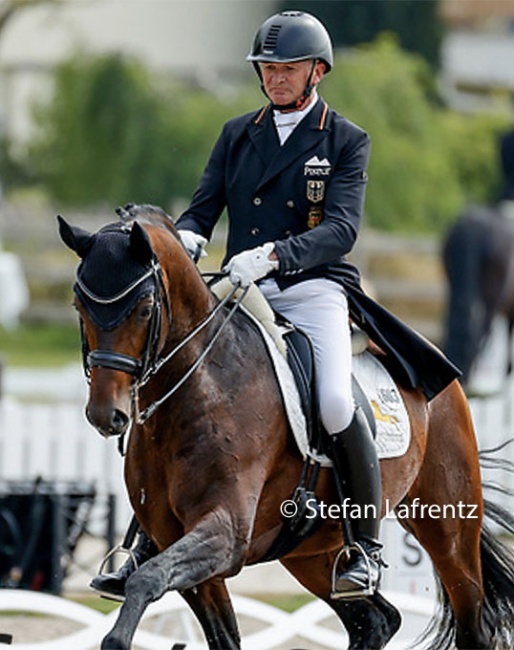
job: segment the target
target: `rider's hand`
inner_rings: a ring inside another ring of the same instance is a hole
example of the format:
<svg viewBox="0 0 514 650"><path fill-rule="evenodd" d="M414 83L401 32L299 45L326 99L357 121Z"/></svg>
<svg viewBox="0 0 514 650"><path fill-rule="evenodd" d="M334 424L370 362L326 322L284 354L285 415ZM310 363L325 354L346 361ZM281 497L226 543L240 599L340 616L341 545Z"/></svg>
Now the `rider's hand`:
<svg viewBox="0 0 514 650"><path fill-rule="evenodd" d="M224 270L228 272L231 283L245 288L251 283L266 276L270 272L277 269L279 264L277 259L270 259L269 255L274 251L274 243L268 242L262 246L249 250L241 252L230 259Z"/></svg>
<svg viewBox="0 0 514 650"><path fill-rule="evenodd" d="M199 259L207 256L207 252L204 250L204 246L209 242L206 238L190 230L178 230L179 235L182 242L189 254L195 261Z"/></svg>

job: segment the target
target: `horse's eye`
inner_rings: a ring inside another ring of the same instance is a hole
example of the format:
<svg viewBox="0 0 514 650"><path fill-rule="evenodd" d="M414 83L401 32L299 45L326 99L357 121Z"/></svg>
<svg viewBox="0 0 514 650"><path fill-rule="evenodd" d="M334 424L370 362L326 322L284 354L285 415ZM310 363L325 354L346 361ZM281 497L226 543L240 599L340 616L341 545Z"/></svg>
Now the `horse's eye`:
<svg viewBox="0 0 514 650"><path fill-rule="evenodd" d="M138 311L138 318L145 321L150 319L152 315L154 303L152 299L147 298L142 301L139 306Z"/></svg>
<svg viewBox="0 0 514 650"><path fill-rule="evenodd" d="M152 310L151 306L147 305L149 306L143 306L140 311L139 314L140 318L146 320L150 319L150 318L152 314Z"/></svg>

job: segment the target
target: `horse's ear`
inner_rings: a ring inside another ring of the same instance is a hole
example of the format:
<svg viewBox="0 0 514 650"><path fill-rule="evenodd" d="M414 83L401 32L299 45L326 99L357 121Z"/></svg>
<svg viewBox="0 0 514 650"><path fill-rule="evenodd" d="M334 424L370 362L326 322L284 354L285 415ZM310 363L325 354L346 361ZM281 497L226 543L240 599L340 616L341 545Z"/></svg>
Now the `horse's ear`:
<svg viewBox="0 0 514 650"><path fill-rule="evenodd" d="M132 254L135 259L144 265L148 264L153 260L154 254L149 237L146 231L138 222L134 222L130 234L130 249Z"/></svg>
<svg viewBox="0 0 514 650"><path fill-rule="evenodd" d="M78 227L69 225L60 215L58 215L59 231L62 241L81 258L84 258L90 250L96 236Z"/></svg>
<svg viewBox="0 0 514 650"><path fill-rule="evenodd" d="M137 207L134 203L130 202L123 207L119 207L114 210L122 221L126 222L130 221L136 217L134 213Z"/></svg>

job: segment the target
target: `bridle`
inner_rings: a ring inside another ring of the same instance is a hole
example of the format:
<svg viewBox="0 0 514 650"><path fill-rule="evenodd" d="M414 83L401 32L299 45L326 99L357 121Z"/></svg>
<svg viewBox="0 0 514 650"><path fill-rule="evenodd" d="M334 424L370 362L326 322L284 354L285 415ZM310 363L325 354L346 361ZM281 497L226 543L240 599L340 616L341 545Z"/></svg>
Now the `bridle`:
<svg viewBox="0 0 514 650"><path fill-rule="evenodd" d="M159 358L143 379L133 384L133 394L134 416L137 423L142 424L153 415L158 408L166 401L188 380L204 361L214 346L226 326L238 308L249 288L244 289L234 302L229 311L225 316L220 325L204 349L192 365L172 387L162 396L154 401L142 411L139 410L139 390L167 363L200 332L212 322L217 315L235 295L240 287L235 286L195 328L185 337L164 357Z"/></svg>
<svg viewBox="0 0 514 650"><path fill-rule="evenodd" d="M162 321L163 303L165 307L170 327L172 322L171 306L165 287L162 269L158 261L154 259L149 269L119 293L109 298L100 298L88 289L86 285L77 277L77 284L80 289L90 300L103 305L114 304L128 295L149 278L153 281L153 287L152 294L154 298L145 347L142 358L138 358L111 350L100 349L90 350L88 346L82 321L81 330L83 366L87 378L90 382L91 368L96 367L108 368L124 372L134 376L136 380L141 381L151 370L157 362L159 351L159 344Z"/></svg>
<svg viewBox="0 0 514 650"><path fill-rule="evenodd" d="M169 352L165 356L161 356L159 347L162 319L163 304L167 313L169 328L173 326L171 304L163 277L162 269L159 262L155 259L150 270L135 281L121 294L108 299L102 298L103 304L111 304L124 297L138 285L149 278L153 277L153 303L145 348L141 359L111 350L99 349L89 350L83 324L81 321L81 332L84 370L87 378L91 381L91 368L95 367L108 368L127 373L133 377L131 393L133 416L137 424L144 424L157 410L169 398L188 380L204 361L246 295L248 288L242 290L237 285L222 299L206 317ZM139 407L139 392L159 371L166 364L198 334L205 329L235 296L237 291L241 291L203 351L181 378L163 395L149 404L142 412ZM98 301L98 298L79 285L88 297ZM223 273L210 273L206 275L218 278L227 275Z"/></svg>

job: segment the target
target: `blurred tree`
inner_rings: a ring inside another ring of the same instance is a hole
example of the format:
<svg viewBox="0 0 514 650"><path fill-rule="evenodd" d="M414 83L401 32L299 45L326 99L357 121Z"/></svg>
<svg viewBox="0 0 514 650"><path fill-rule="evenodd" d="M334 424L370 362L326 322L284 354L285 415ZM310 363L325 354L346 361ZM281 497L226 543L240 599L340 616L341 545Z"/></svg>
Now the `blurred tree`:
<svg viewBox="0 0 514 650"><path fill-rule="evenodd" d="M256 108L263 102L257 83L224 101L200 89L153 77L139 62L116 55L97 57L81 53L56 69L54 97L37 111L38 136L25 162L56 201L84 207L100 203L114 205L130 201L157 203L168 209L175 199L191 197L222 124L231 117ZM497 191L498 172L497 137L506 124L506 116L471 116L459 114L431 100L435 76L421 56L404 52L390 33L371 43L338 53L333 71L322 81L320 92L330 105L370 133L372 146L366 206L367 224L380 229L417 232L441 232L468 201L489 202Z"/></svg>
<svg viewBox="0 0 514 650"><path fill-rule="evenodd" d="M222 123L242 106L239 99L228 105L205 91L188 89L183 84L158 82L140 62L115 54L97 56L80 53L56 67L55 74L55 91L50 103L36 107L35 114L38 134L31 147L28 159L33 174L43 182L54 200L67 205L85 206L101 203L117 204L129 201L156 203L168 208L172 199L191 196Z"/></svg>
<svg viewBox="0 0 514 650"><path fill-rule="evenodd" d="M497 191L498 169L496 146L498 134L505 126L505 116L478 116L464 115L433 103L427 90L433 88L427 63L418 55L405 53L391 35L383 35L374 42L339 54L336 58L334 69L322 82L321 93L331 106L366 130L370 135L372 144L366 205L368 225L381 229L417 232L442 231L469 201L490 202Z"/></svg>
<svg viewBox="0 0 514 650"><path fill-rule="evenodd" d="M354 0L282 0L279 4L279 10L290 9L304 10L317 16L328 28L336 47L354 45L360 43L372 41L380 32L389 31L396 33L403 48L421 54L434 68L438 68L440 47L444 30L438 14L439 0L378 0L374 1Z"/></svg>
<svg viewBox="0 0 514 650"><path fill-rule="evenodd" d="M165 194L166 176L171 173L169 166L170 157L164 156L164 150L170 147L164 102L160 101L145 69L136 61L124 59L119 54L99 57L79 54L57 67L55 75L55 93L51 104L36 108L36 121L40 128L38 137L31 147L32 161L37 174L46 184L55 200L65 204L86 205L102 202L117 203L128 201L150 200L162 203L168 198Z"/></svg>

